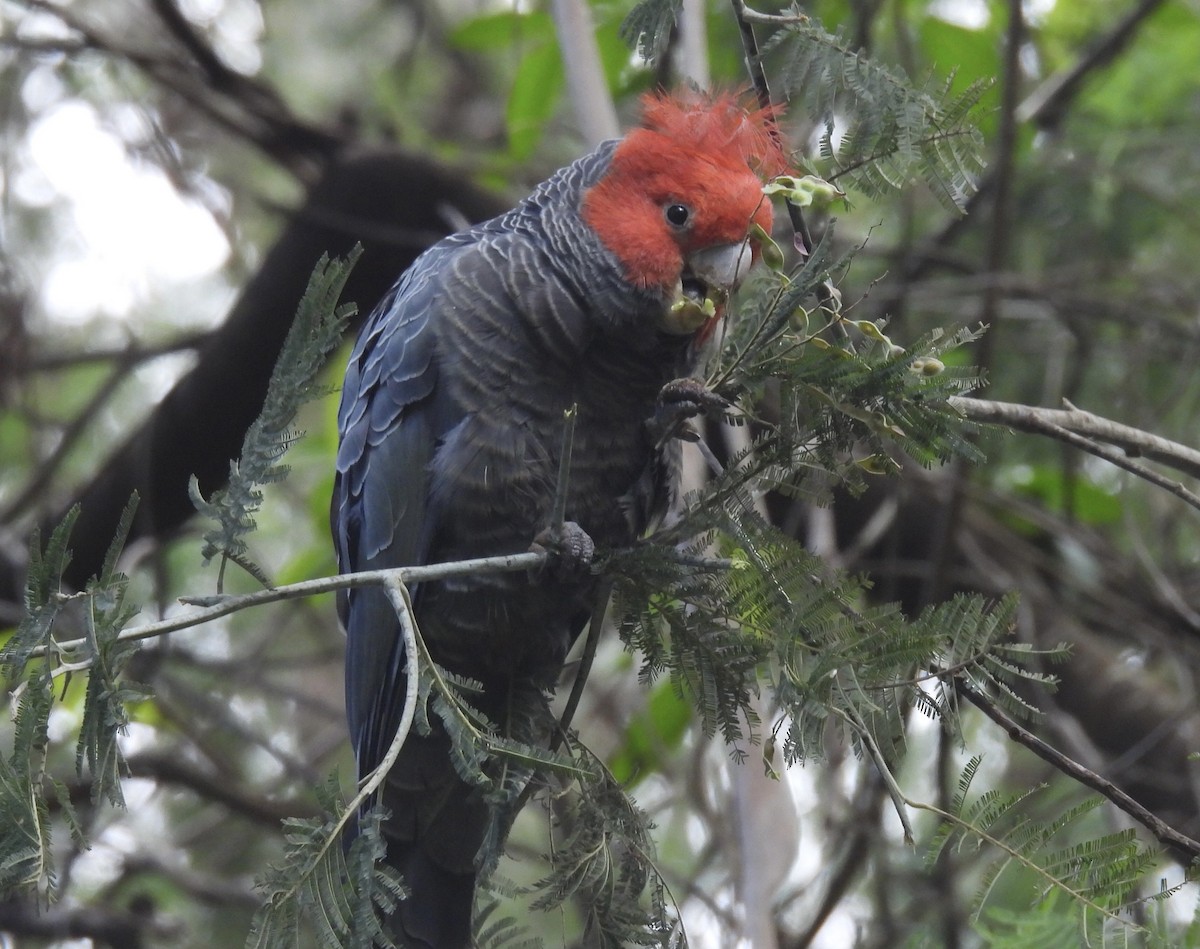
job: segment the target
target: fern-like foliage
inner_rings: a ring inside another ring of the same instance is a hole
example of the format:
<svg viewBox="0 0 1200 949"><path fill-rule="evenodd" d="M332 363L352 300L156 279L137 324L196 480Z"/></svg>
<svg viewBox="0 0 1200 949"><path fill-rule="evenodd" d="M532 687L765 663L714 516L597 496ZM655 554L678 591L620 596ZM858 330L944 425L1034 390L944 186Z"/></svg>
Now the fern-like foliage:
<svg viewBox="0 0 1200 949"><path fill-rule="evenodd" d="M1194 921L1185 933L1168 919L1166 900L1180 888L1161 889L1138 906L1139 923L1135 925L1132 920L1124 919L1119 923L1109 919L1102 924L1088 922L1081 926L1079 913L1061 890L1053 887L1039 892L1039 897L1024 907L983 906L973 927L989 949L1042 949L1049 946L1134 946L1146 949L1178 949L1200 945L1200 926Z"/></svg>
<svg viewBox="0 0 1200 949"><path fill-rule="evenodd" d="M117 559L123 550L139 499L135 493L123 511L114 539L107 552L100 575L89 583L86 590L88 597L85 624L88 652L87 683L82 722L76 753L76 769L83 776L85 762L91 776L91 795L94 803L104 798L116 806L124 806L121 782L124 763L118 739L129 727L125 704L143 698L146 692L121 677L124 666L137 649L136 643L119 640L119 634L140 609L127 600L128 577L116 570Z"/></svg>
<svg viewBox="0 0 1200 949"><path fill-rule="evenodd" d="M941 813L942 821L928 848L927 859L932 864L945 850L986 847L993 856L974 897L977 912L981 912L1002 874L1021 874L1032 900L1067 897L1076 917L1075 932L1100 931L1114 927L1125 929L1131 924L1118 914L1159 859L1159 855L1139 843L1132 828L1074 842L1065 842L1065 836L1104 802L1101 798L1090 798L1063 811L1050 820L1033 820L1026 805L1044 790L1041 786L1010 794L993 789L973 798L970 793L981 759L975 756L964 766L950 811ZM1023 945L1031 930L1040 932L1043 927L1023 917L1012 942Z"/></svg>
<svg viewBox="0 0 1200 949"><path fill-rule="evenodd" d="M842 31L830 34L814 18L798 19L778 33L769 45L781 57L781 89L798 113L816 118L825 125L819 144L820 157L830 166L824 176L874 197L896 192L914 180L922 180L945 206L958 209L975 188L975 178L982 169L982 138L972 118L988 83L976 82L957 94L952 91L953 79L916 85L905 76L874 61L853 48Z"/></svg>
<svg viewBox="0 0 1200 949"><path fill-rule="evenodd" d="M738 621L739 614L763 605L737 571L714 571L681 566L661 549L650 546L616 554L606 566L615 572L614 609L622 641L642 655L641 679L647 683L666 673L680 696L688 700L697 711L701 728L708 737L718 734L733 747L757 735L758 720L751 705L757 666L766 656L765 641L750 634Z"/></svg>
<svg viewBox="0 0 1200 949"><path fill-rule="evenodd" d="M824 124L818 147L825 178L874 197L893 193L920 179L946 207L958 210L972 192L982 167L983 141L974 121L978 105L990 84L976 81L958 93L953 91L954 81L915 83L898 71L884 66L855 49L841 30L830 34L814 16L797 14L763 45L763 56L778 64L776 97L789 103L789 111ZM667 49L680 9L679 0L640 0L622 22L621 35L649 64L655 64Z"/></svg>
<svg viewBox="0 0 1200 949"><path fill-rule="evenodd" d="M49 804L52 799L62 806L74 834L82 835L67 789L47 774L48 724L53 702L53 671L55 654L51 635L55 621L67 602L61 593L61 576L71 556L67 546L70 531L79 513L76 506L57 525L43 550L38 530L33 531L25 594L25 616L0 651L0 671L7 686L18 688L11 755L0 758L0 894L24 889L45 897L53 894L56 881L51 845Z"/></svg>
<svg viewBox="0 0 1200 949"><path fill-rule="evenodd" d="M61 593L62 575L70 560L69 536L79 513L79 506L73 506L54 529L46 546L42 548L40 530L35 528L30 537L30 557L24 597L25 613L15 632L0 650L0 672L9 682L24 679L27 667L34 654L50 652L52 646L51 633L55 621L66 602Z"/></svg>
<svg viewBox="0 0 1200 949"><path fill-rule="evenodd" d="M42 793L47 740L45 728L51 705L50 689L34 686L24 692L17 708L17 725L12 755L0 758L0 865L0 895L22 890L46 894L53 892L55 875L51 849L48 797ZM69 795L56 784L56 797L69 803Z"/></svg>
<svg viewBox="0 0 1200 949"><path fill-rule="evenodd" d="M24 617L0 649L0 673L17 695L12 752L0 759L0 894L19 889L49 898L55 893L50 807L53 803L73 836L83 844L83 831L65 785L48 771L48 722L55 702L55 681L85 677L82 716L75 757L79 777L89 783L92 801L123 805L121 781L125 767L119 740L128 726L127 703L142 697L143 691L124 677L124 668L138 646L120 635L139 610L128 598L128 580L116 567L133 519L137 500L134 495L124 511L100 571L80 594L66 595L61 592L62 575L70 557L69 536L79 511L73 508L52 533L44 548L37 532L33 534L26 586ZM297 407L320 392L313 382L324 358L336 343L352 309L335 305L358 251L346 261L320 262L271 381L263 413L246 438L247 457L233 468L231 486L208 503L200 498L193 479L193 495L203 510L219 520L206 539L205 557L220 555L247 564L244 539L261 496L257 486L282 476L287 469L278 464L279 455L297 435L287 428ZM53 635L67 612L84 634L67 648ZM349 869L362 877L362 860Z"/></svg>
<svg viewBox="0 0 1200 949"><path fill-rule="evenodd" d="M85 592L74 598L61 594L61 577L70 557L67 543L79 510L74 507L54 530L44 552L35 531L26 588L26 616L0 652L0 667L7 683L18 683L12 754L0 762L0 892L23 889L51 897L55 891L49 806L52 802L61 810L71 834L82 844L85 836L65 784L47 771L48 721L54 702L55 675L76 670L87 676L82 723L76 749L76 765L81 779L90 771L92 800L122 805L121 779L124 761L117 741L128 725L124 703L142 694L121 680L121 670L135 647L117 636L138 610L126 601L127 578L115 569L138 502L135 494L126 506L99 576L90 581ZM51 635L62 610L77 607L86 633L80 648L66 655Z"/></svg>
<svg viewBox="0 0 1200 949"><path fill-rule="evenodd" d="M501 915L502 901L498 898L484 898L477 901L478 908L474 917L475 944L481 949L542 949L544 943L539 939L529 936L526 928L513 915Z"/></svg>
<svg viewBox="0 0 1200 949"><path fill-rule="evenodd" d="M390 913L406 893L396 871L380 861L387 847L378 828L385 815L377 809L370 809L358 815L358 834L344 853L341 840L348 803L341 798L336 775L317 793L326 817L285 820L286 856L281 863L266 870L257 884L267 899L254 918L246 949L276 949L298 945L302 931L310 934L321 949L393 949L394 944L381 925L379 913Z"/></svg>
<svg viewBox="0 0 1200 949"><path fill-rule="evenodd" d="M817 286L835 269L823 244L796 274L768 276L748 297L710 374L710 384L740 407L731 419L753 427L749 447L727 458L705 487L688 498L679 517L642 547L613 554L605 566L614 573L615 611L623 640L643 656L642 678L668 677L679 695L692 701L705 734L721 734L739 759L762 732L752 699L766 685L777 716L769 728L770 740L789 765L823 757L831 728L841 732L852 747L886 772L903 757L907 715L913 707L955 724L953 681L962 678L1014 711L1030 714L1015 687L1020 680L1053 681L1023 666L1031 651L1011 641L1017 600L961 596L910 619L894 605L872 605L865 582L832 571L814 554L767 523L755 501L768 491L823 501L833 486L857 490L906 455L925 465L955 457L980 457L946 399L977 384L974 373L947 368L942 357L976 333L932 334L901 348L873 324L855 323L825 307L809 313ZM762 404L774 406L769 418L758 412Z"/></svg>
<svg viewBox="0 0 1200 949"><path fill-rule="evenodd" d="M620 26L619 35L628 44L649 64L654 65L667 50L672 30L676 23L681 7L681 0L642 0L630 12Z"/></svg>
<svg viewBox="0 0 1200 949"><path fill-rule="evenodd" d="M725 345L708 377L712 388L743 406L743 417L756 418L756 407L769 394L780 403L777 421L764 429L753 452L761 464L778 468L774 488L783 489L820 470L853 486L862 484L862 475L890 469L884 457L893 446L926 466L958 456L974 463L984 459L965 435L969 429L947 406L946 398L978 387L979 377L973 370L946 366L942 356L979 337L978 332L963 328L953 333L934 332L903 347L892 342L874 322L849 320L825 306L812 309L814 291L840 264L829 261L829 233L798 272L789 276L767 272L742 298ZM727 465L745 481L744 458Z"/></svg>
<svg viewBox="0 0 1200 949"><path fill-rule="evenodd" d="M572 737L572 750L584 777L553 791L551 805L553 842L549 858L549 872L532 887L534 910L550 910L569 900L585 911L583 944L601 949L618 949L629 946L655 946L664 949L685 949L686 940L680 927L668 911L665 883L654 865L650 822L602 763Z"/></svg>
<svg viewBox="0 0 1200 949"><path fill-rule="evenodd" d="M348 320L356 311L354 304L337 304L350 273L362 250L358 245L343 259L331 260L324 254L313 272L270 379L263 409L246 433L238 461L231 461L228 484L205 500L194 475L189 482L189 493L196 510L218 523L205 533L202 553L205 563L220 555L221 563L220 585L227 560L238 564L265 586L271 585L265 573L248 555L246 536L255 529L254 517L262 502L262 486L284 479L289 469L279 459L302 434L291 426L301 405L326 393L315 381L329 353L340 343Z"/></svg>

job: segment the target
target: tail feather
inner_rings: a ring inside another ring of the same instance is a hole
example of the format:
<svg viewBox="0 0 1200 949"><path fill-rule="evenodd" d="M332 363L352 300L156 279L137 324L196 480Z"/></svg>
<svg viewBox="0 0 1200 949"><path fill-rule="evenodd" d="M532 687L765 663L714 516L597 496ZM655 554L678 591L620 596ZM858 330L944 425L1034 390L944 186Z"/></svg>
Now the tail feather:
<svg viewBox="0 0 1200 949"><path fill-rule="evenodd" d="M382 803L391 815L382 828L387 848L385 860L401 874L408 893L387 921L389 933L401 949L467 949L471 944L471 927L476 877L476 857L483 842L488 822L488 808L479 788L464 783L451 766L448 737L437 728L429 737L411 734L383 789Z"/></svg>

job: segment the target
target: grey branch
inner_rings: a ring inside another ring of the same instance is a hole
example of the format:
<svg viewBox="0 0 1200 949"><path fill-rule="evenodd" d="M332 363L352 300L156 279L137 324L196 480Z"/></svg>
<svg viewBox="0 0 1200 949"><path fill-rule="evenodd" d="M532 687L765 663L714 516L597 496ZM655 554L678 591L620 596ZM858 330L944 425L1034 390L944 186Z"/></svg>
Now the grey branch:
<svg viewBox="0 0 1200 949"><path fill-rule="evenodd" d="M551 10L559 42L562 49L567 83L577 122L585 140L592 146L619 135L620 128L615 109L605 78L590 9L583 0L553 0Z"/></svg>
<svg viewBox="0 0 1200 949"><path fill-rule="evenodd" d="M1065 409L1055 409L967 397L951 397L948 401L953 408L973 421L1004 425L1019 430L1059 437L1063 431L1118 447L1129 458L1144 458L1170 467L1191 477L1200 478L1200 451L1162 437L1079 409L1067 402Z"/></svg>
<svg viewBox="0 0 1200 949"><path fill-rule="evenodd" d="M316 595L346 588L376 585L387 585L392 582L413 583L486 572L517 572L535 568L544 563L547 555L543 552L527 552L520 554L482 558L439 564L369 571L326 577L239 595L220 595L186 598L182 602L202 607L184 615L125 629L116 637L121 641L145 639L196 626L252 606ZM84 638L55 643L56 650L67 653L88 648L90 642ZM44 650L39 648L32 653L34 657L44 655Z"/></svg>
<svg viewBox="0 0 1200 949"><path fill-rule="evenodd" d="M1189 862L1200 859L1200 843L1175 829L1151 812L1108 779L1085 767L1043 741L1013 719L984 695L973 688L962 679L956 679L954 683L957 690L990 719L1002 728L1010 739L1028 749L1062 773L1101 794L1118 808L1150 831L1159 841Z"/></svg>

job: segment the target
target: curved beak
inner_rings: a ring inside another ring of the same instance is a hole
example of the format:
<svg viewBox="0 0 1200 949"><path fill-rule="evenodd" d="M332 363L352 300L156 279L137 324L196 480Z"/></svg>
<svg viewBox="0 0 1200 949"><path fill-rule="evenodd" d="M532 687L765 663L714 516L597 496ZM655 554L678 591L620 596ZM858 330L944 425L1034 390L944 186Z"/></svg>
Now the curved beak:
<svg viewBox="0 0 1200 949"><path fill-rule="evenodd" d="M719 319L729 293L739 285L753 263L753 253L749 241L713 246L694 252L686 259L675 301L663 319L662 328L670 333L687 335L706 328L705 336Z"/></svg>
<svg viewBox="0 0 1200 949"><path fill-rule="evenodd" d="M736 288L749 270L754 258L749 241L739 243L721 245L705 248L692 254L685 263L684 277L685 287L689 277L704 284L709 291L717 290L727 292Z"/></svg>

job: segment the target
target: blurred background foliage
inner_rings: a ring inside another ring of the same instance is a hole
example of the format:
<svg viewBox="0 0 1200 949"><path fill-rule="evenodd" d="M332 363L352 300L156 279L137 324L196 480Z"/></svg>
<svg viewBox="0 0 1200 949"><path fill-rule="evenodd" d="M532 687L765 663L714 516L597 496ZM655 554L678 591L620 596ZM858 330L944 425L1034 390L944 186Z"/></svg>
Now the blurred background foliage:
<svg viewBox="0 0 1200 949"><path fill-rule="evenodd" d="M0 0L0 630L18 621L27 533L82 500L70 583L94 574L131 488L145 498L124 563L145 619L172 613L177 596L212 592L217 571L200 566L200 533L179 495L193 471L207 494L221 479L254 413L287 322L319 253L367 245L346 296L366 311L421 246L465 220L487 216L590 145L581 129L606 106L569 90L555 4L443 0L74 0ZM991 81L980 117L988 164L960 216L918 184L890 197L854 193L837 213L840 249L862 248L837 282L854 319L890 319L888 335L902 343L935 327L990 326L965 360L987 370L986 397L1058 408L1063 401L1193 446L1200 409L1200 9L1193 0L822 0L802 7L854 49L929 86ZM1058 692L1031 697L1046 711L1037 732L1193 838L1200 836L1199 587L1197 513L1169 495L1055 441L993 430L980 435L986 465L909 471L823 509L769 497L771 517L835 566L871 577L877 595L914 611L960 590L1022 593L1018 637L1035 645L1072 644ZM148 693L129 707L127 809L91 805L71 761L84 688L70 681L50 721L50 772L66 782L92 841L88 850L57 834L59 900L40 911L22 898L0 898L0 938L7 946L237 946L259 901L251 881L281 850L280 818L315 813L313 789L334 766L352 774L341 711L341 639L328 596L247 612L153 642L126 670ZM666 684L639 686L635 658L605 645L577 724L658 825L659 859L696 947L1082 945L1070 911L1015 869L1002 875L975 914L983 858L969 848L923 861L934 823L917 819L917 849L905 845L873 768L832 743L825 761L775 777L769 747L739 767L691 726L691 713ZM335 440L333 398L306 407L290 478L269 490L251 552L277 584L333 573L326 518ZM589 6L606 84L623 123L635 114L637 92L690 76L727 87L745 84L737 25L725 6L684 3L685 36L653 71L618 36L630 0L593 0ZM1085 792L967 713L966 746L984 757L974 791L1050 785L1029 807L1053 813ZM920 715L912 716L902 783L915 797L949 802L967 753ZM1165 913L1178 944L1198 944L1191 884L1167 903L1142 905L1134 921ZM513 836L511 877L533 872L539 814L528 811ZM822 172L811 117L794 107L785 118L801 161ZM1144 896L1184 877L1168 853L1145 880ZM572 944L570 911L543 919L548 945ZM1086 817L1096 834L1127 827L1125 817L1103 807ZM337 355L326 376L336 386L345 355ZM233 589L254 587L234 570Z"/></svg>

